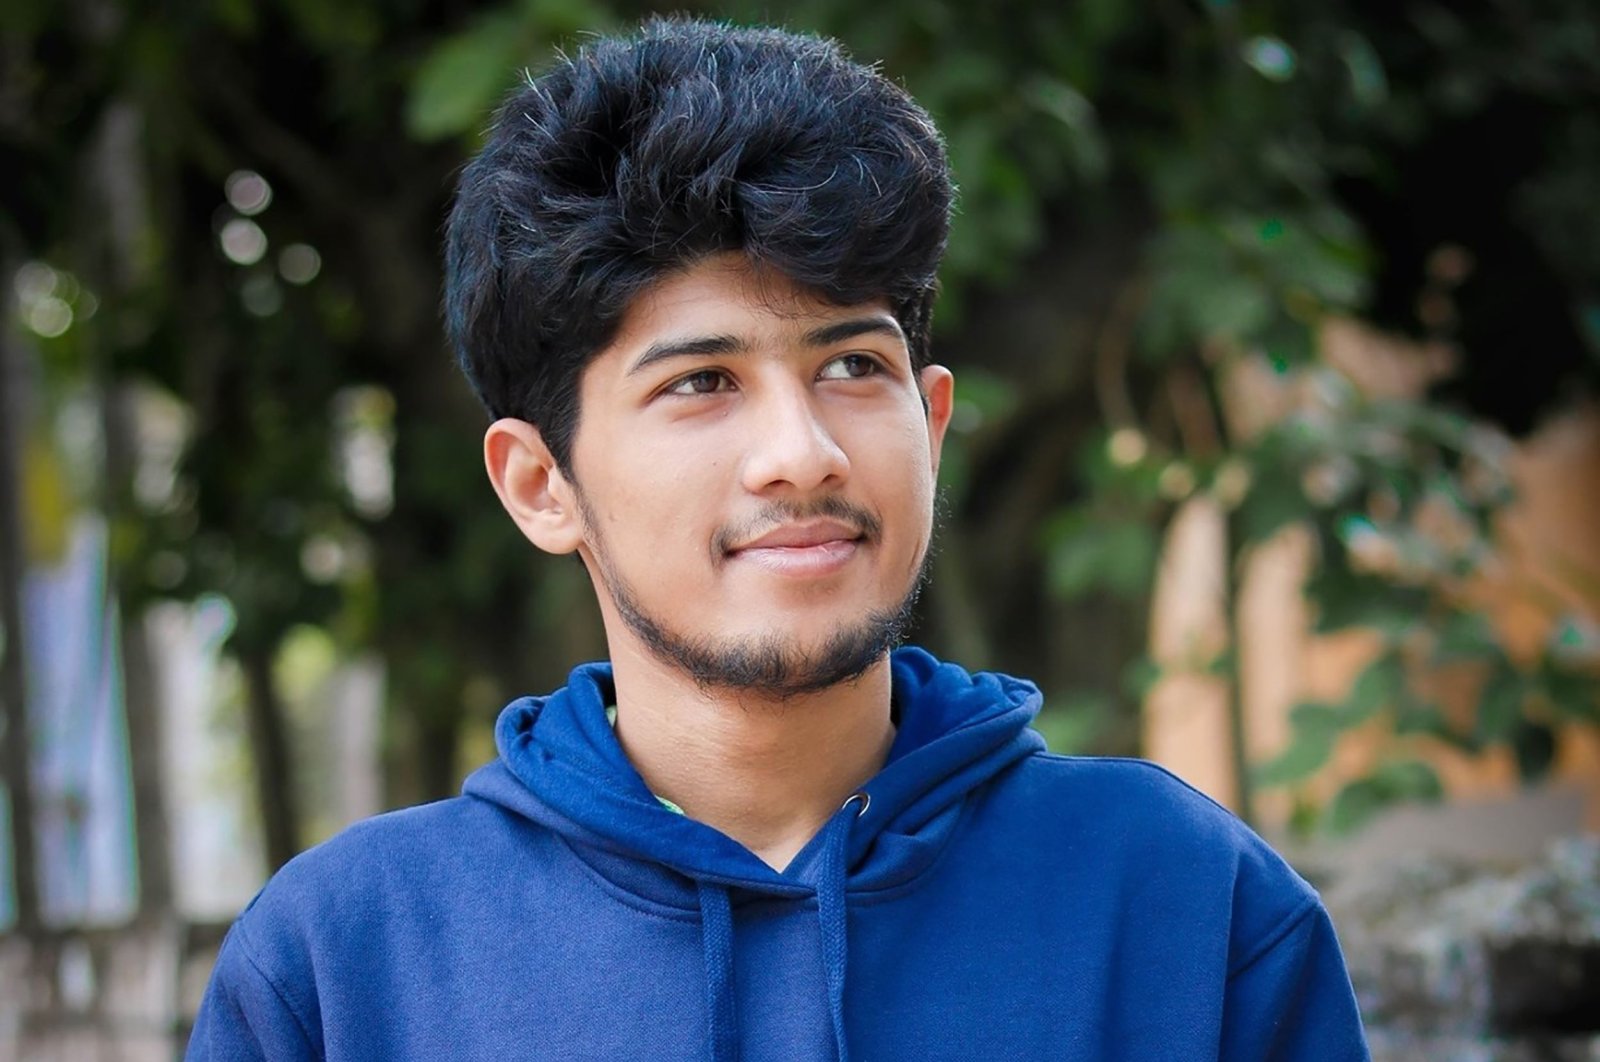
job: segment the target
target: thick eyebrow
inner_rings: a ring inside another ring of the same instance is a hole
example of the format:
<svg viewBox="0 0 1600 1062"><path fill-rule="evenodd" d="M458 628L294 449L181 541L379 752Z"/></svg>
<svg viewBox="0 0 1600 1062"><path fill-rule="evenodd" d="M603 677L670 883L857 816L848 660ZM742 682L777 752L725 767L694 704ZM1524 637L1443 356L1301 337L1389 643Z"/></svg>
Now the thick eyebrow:
<svg viewBox="0 0 1600 1062"><path fill-rule="evenodd" d="M807 346L818 347L830 346L862 335L881 334L905 343L904 333L896 320L888 315L876 315L867 317L851 319L819 327L805 334L802 340Z"/></svg>
<svg viewBox="0 0 1600 1062"><path fill-rule="evenodd" d="M660 361L676 358L747 354L750 349L749 342L737 336L725 334L699 337L666 339L651 344L634 362L626 372L631 377ZM863 335L880 334L905 343L904 333L896 320L888 315L875 315L836 322L813 329L800 338L807 347L826 347Z"/></svg>
<svg viewBox="0 0 1600 1062"><path fill-rule="evenodd" d="M637 374L657 362L673 358L739 354L748 353L749 347L745 340L733 335L716 335L702 337L664 340L652 343L628 369L627 376Z"/></svg>

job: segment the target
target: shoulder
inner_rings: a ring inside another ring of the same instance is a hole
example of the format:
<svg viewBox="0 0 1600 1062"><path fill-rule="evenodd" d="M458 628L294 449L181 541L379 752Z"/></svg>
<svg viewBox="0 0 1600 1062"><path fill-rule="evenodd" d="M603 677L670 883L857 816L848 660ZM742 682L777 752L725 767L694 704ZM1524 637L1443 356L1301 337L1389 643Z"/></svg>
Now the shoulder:
<svg viewBox="0 0 1600 1062"><path fill-rule="evenodd" d="M389 892L453 882L469 871L474 861L462 858L467 851L495 847L497 836L510 828L504 813L480 800L458 797L382 814L356 823L295 857L273 876L246 913L258 908L320 906L349 897L364 904L371 902L371 889Z"/></svg>
<svg viewBox="0 0 1600 1062"><path fill-rule="evenodd" d="M1002 816L1031 822L1031 834L1051 838L1054 848L1095 860L1097 873L1126 878L1132 888L1179 892L1196 905L1207 905L1218 918L1226 917L1236 960L1321 908L1318 894L1270 845L1236 815L1167 770L1151 762L1132 758L1072 757L1037 752L1000 780L993 797Z"/></svg>
<svg viewBox="0 0 1600 1062"><path fill-rule="evenodd" d="M448 921L463 897L473 895L495 867L505 867L505 852L515 844L515 833L534 828L526 822L517 823L501 809L472 797L459 797L379 815L357 823L294 858L277 871L237 919L234 932L246 956L266 970L314 966L319 953L362 950L379 941Z"/></svg>
<svg viewBox="0 0 1600 1062"><path fill-rule="evenodd" d="M1068 756L1039 752L1026 757L1003 782L1006 797L1034 802L1045 820L1068 828L1093 823L1137 832L1160 842L1212 846L1251 846L1263 843L1235 814L1166 769L1149 761L1135 758Z"/></svg>
<svg viewBox="0 0 1600 1062"><path fill-rule="evenodd" d="M251 1057L315 1057L321 1054L321 986L328 981L359 984L374 982L390 955L413 951L419 940L448 930L457 898L475 895L484 855L503 849L516 827L500 809L474 798L460 797L377 816L355 824L293 859L276 872L232 925L219 955L195 1031L207 1047L198 1056L234 1057L246 1031L263 1046Z"/></svg>

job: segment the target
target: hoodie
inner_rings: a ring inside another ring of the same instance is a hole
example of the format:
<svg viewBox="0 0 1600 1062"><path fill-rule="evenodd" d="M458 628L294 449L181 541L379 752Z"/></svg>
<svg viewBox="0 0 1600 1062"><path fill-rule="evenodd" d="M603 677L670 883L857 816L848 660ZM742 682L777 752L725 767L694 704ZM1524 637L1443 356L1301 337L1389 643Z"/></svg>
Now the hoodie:
<svg viewBox="0 0 1600 1062"><path fill-rule="evenodd" d="M660 804L624 755L605 716L613 694L607 665L582 665L554 695L513 701L497 720L498 759L469 776L462 796L362 822L286 864L235 922L224 943L190 1040L189 1059L523 1059L886 1060L890 1059L1353 1060L1367 1057L1353 995L1328 916L1311 888L1232 814L1145 761L1052 756L1029 725L1041 702L1032 684L998 674L972 674L915 649L898 650L890 663L897 733L883 769L847 801L784 871L773 870L732 838Z"/></svg>

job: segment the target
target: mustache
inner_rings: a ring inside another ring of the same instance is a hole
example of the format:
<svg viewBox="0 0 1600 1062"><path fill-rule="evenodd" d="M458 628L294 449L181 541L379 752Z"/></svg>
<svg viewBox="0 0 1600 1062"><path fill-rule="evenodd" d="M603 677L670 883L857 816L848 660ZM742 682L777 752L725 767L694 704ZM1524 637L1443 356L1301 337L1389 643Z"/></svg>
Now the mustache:
<svg viewBox="0 0 1600 1062"><path fill-rule="evenodd" d="M882 533L881 521L869 511L836 495L827 495L805 503L785 502L771 502L764 504L760 511L748 521L720 528L713 534L712 545L715 556L725 556L739 545L783 524L821 517L838 520L851 526L858 536L869 542L876 541Z"/></svg>

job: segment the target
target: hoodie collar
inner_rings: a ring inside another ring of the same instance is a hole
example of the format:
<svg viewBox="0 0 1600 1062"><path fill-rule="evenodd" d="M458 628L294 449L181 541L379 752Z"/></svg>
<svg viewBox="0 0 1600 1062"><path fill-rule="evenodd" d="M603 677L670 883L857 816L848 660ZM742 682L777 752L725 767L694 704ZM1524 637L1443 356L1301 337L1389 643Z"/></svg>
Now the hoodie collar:
<svg viewBox="0 0 1600 1062"><path fill-rule="evenodd" d="M713 883L775 895L811 895L822 870L823 838L820 834L780 873L721 831L663 808L623 752L604 713L614 694L610 665L596 662L573 669L566 686L547 697L514 700L500 715L495 732L500 759L470 776L464 790L543 824L589 852L584 857L613 866L601 869L621 886L677 907L699 907L696 883ZM1040 706L1040 692L1029 682L991 673L971 674L913 647L892 654L892 687L899 711L899 727L883 769L861 789L866 799L839 854L852 891L889 887L912 877L938 856L966 794L1021 758L1044 747L1042 740L1028 726Z"/></svg>
<svg viewBox="0 0 1600 1062"><path fill-rule="evenodd" d="M902 883L932 864L953 832L967 794L1019 759L1044 746L1029 726L1041 700L1032 684L996 674L970 674L916 649L903 649L892 656L892 690L900 716L897 733L883 770L849 799L781 874L723 833L661 806L623 753L604 710L614 695L609 666L591 663L573 671L566 687L545 699L521 698L504 709L495 729L501 758L468 778L466 791L555 829L584 859L619 886L672 907L697 909L702 941L707 1054L711 1062L738 1062L741 1041L735 980L733 894L735 889L772 895L815 896L829 1018L838 1062L847 1062L848 895Z"/></svg>

